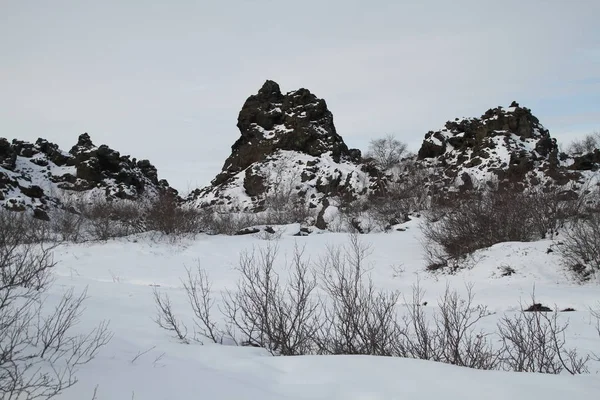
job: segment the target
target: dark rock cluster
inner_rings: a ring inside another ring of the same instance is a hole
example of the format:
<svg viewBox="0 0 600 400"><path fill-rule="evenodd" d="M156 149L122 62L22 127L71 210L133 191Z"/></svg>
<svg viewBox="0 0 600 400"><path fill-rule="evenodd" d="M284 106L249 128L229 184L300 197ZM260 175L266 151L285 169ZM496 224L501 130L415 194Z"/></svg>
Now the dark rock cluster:
<svg viewBox="0 0 600 400"><path fill-rule="evenodd" d="M254 163L263 160L277 150L290 150L317 157L325 153L330 152L334 160L346 159L356 161L360 160L360 150L348 149L341 136L337 134L333 121L333 114L328 110L325 100L318 98L307 89L300 89L282 95L279 85L273 81L267 80L257 94L250 96L245 102L239 114L237 126L241 134L240 138L232 145L232 152L225 162L221 173L213 180L213 185L217 186Z"/></svg>
<svg viewBox="0 0 600 400"><path fill-rule="evenodd" d="M358 175L365 175L360 166L361 151L349 148L337 132L333 122L333 116L324 100L319 98L306 89L299 89L283 95L277 83L267 80L256 94L248 97L239 113L237 125L241 135L232 146L231 154L226 160L221 171L207 188L196 189L187 200L203 207L216 206L249 211L265 210L265 197L269 194L276 197L284 185L297 202L313 209L327 207L327 202L322 199L329 197L355 197L365 192L364 188L357 189L353 182ZM236 205L235 197L240 193L251 198L244 205Z"/></svg>
<svg viewBox="0 0 600 400"><path fill-rule="evenodd" d="M473 170L477 169L481 171L493 173L500 183L519 184L523 187L527 185L540 183L540 175L552 179L557 185L563 185L570 181L579 179L580 175L574 171L596 168L600 158L590 154L576 158L571 166L566 166L567 155L560 153L557 143L528 108L522 107L514 101L508 108L499 107L490 109L479 118L465 118L447 122L442 130L428 132L418 153L418 160L431 162L444 169L442 181L446 186L459 177L463 183L463 189L473 189Z"/></svg>
<svg viewBox="0 0 600 400"><path fill-rule="evenodd" d="M98 190L108 198L136 200L145 196L168 190L174 192L164 180L159 181L156 168L147 160L138 160L125 156L105 145L95 147L88 133L80 135L77 144L68 152L63 151L55 144L40 138L34 143L17 140L10 142L4 138L0 138L0 200L5 208L21 211L31 207L37 216L44 216L43 212L51 205L59 205L58 192L71 193Z"/></svg>

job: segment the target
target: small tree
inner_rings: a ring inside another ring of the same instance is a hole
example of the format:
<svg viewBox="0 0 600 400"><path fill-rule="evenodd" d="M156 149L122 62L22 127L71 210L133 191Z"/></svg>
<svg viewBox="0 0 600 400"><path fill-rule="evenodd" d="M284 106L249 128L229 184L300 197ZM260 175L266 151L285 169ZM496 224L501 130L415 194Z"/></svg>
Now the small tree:
<svg viewBox="0 0 600 400"><path fill-rule="evenodd" d="M366 156L373 159L375 162L381 169L386 170L398 164L407 149L407 145L404 143L396 139L394 135L390 134L383 138L375 139L371 140Z"/></svg>

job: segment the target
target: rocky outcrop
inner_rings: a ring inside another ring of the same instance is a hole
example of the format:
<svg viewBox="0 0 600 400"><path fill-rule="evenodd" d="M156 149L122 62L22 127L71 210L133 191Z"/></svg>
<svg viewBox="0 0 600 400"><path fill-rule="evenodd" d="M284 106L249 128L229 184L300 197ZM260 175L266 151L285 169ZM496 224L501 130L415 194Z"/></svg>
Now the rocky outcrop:
<svg viewBox="0 0 600 400"><path fill-rule="evenodd" d="M315 211L315 215L336 202L332 199L354 198L368 192L372 183L370 175L360 168L361 154L359 150L349 149L335 129L332 113L328 110L325 100L319 98L306 89L299 89L283 95L278 84L272 81L266 81L257 94L250 96L245 102L239 114L237 126L241 137L233 144L231 154L224 163L222 170L207 188L195 190L187 201L199 207L221 207L229 210L260 211L286 204L288 206L306 207Z"/></svg>
<svg viewBox="0 0 600 400"><path fill-rule="evenodd" d="M581 179L582 175L574 171L584 169L575 164L585 165L587 169L593 169L593 159L581 158L577 161L561 153L556 142L529 109L514 102L507 108L499 107L490 109L479 118L462 118L447 122L441 130L428 132L418 153L418 160L437 169L439 185L447 187L457 186L461 189L466 190L494 182L525 187L550 180L554 183L560 185Z"/></svg>
<svg viewBox="0 0 600 400"><path fill-rule="evenodd" d="M262 161L277 150L293 151L316 157L328 153L336 163L343 160L360 161L360 150L349 150L341 137L337 134L333 121L333 114L328 110L325 100L318 98L307 89L301 89L284 94L281 93L279 85L273 81L267 80L256 95L250 96L245 102L239 114L237 126L241 133L240 138L232 145L232 152L225 162L221 173L215 179L212 185L219 185L239 172L246 169L253 163Z"/></svg>
<svg viewBox="0 0 600 400"><path fill-rule="evenodd" d="M118 199L138 200L149 196L153 196L162 191L173 191L165 180L159 182L156 168L147 160L138 161L125 156L105 145L95 147L88 133L80 135L77 144L68 152L63 151L55 144L40 138L34 144L14 139L11 143L6 138L0 138L0 203L6 208L19 211L34 209L34 216L43 217L44 211L54 206L60 206L62 199L74 195Z"/></svg>

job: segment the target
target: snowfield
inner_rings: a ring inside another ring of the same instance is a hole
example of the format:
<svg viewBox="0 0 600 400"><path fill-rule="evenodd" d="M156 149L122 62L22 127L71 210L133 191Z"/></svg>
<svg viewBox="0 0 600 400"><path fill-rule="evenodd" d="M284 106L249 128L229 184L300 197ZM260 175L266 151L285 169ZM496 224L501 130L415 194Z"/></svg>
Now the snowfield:
<svg viewBox="0 0 600 400"><path fill-rule="evenodd" d="M332 400L451 399L592 399L600 396L600 362L589 362L590 374L577 376L483 371L420 360L363 356L319 356L273 357L264 349L211 344L182 344L155 324L154 287L169 295L178 316L191 326L191 314L180 278L199 263L208 272L217 300L221 291L234 288L239 275L235 269L241 251L276 243L279 248L279 272L285 276L283 266L297 243L314 260L330 245L346 245L348 234L324 232L302 237L292 235L300 229L298 225L283 226L280 239L268 241L261 234L228 237L203 235L174 244L147 234L103 242L61 245L54 253L56 278L45 302L51 307L67 288L73 287L79 292L88 289L86 309L76 330L89 331L101 320L109 320L114 337L89 364L84 365L78 372L79 382L57 398L64 400L126 400L175 400L208 399L212 400L325 399ZM432 310L447 286L464 292L466 284L474 284L475 303L486 305L493 314L482 321L482 328L492 330L499 316L519 309L520 303L531 305L530 295L535 288L536 301L560 309L571 307L577 311L560 314L561 319L568 319L567 346L575 346L582 352L600 353L600 341L589 308L600 307L600 288L597 282L581 285L571 279L561 265L552 241L525 243L503 243L475 253L470 268L453 275L426 273L418 218L404 224L405 231L360 236L362 242L371 244L370 271L376 287L398 290L408 299L417 279L425 292L425 299ZM501 276L506 265L516 272L510 276Z"/></svg>

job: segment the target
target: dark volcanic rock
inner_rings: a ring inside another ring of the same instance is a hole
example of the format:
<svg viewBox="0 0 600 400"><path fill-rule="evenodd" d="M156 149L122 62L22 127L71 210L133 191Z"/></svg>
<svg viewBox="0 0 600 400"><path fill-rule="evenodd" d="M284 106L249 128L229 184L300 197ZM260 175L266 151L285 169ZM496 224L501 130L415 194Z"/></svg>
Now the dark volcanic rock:
<svg viewBox="0 0 600 400"><path fill-rule="evenodd" d="M319 156L330 151L334 160L346 159L356 161L360 160L360 151L355 149L350 150L336 131L333 121L333 114L328 110L325 100L318 98L307 89L301 89L282 95L278 83L267 80L257 94L249 97L244 104L239 114L237 126L241 134L240 138L233 144L231 154L225 162L221 173L213 180L213 185L218 185L224 182L231 176L243 170L255 162L263 160L277 150L291 150L313 156Z"/></svg>
<svg viewBox="0 0 600 400"><path fill-rule="evenodd" d="M186 201L197 207L238 212L264 212L268 215L278 215L278 221L294 219L288 222L305 222L325 228L335 214L333 208L364 195L373 190L375 179L381 179L381 172L375 168L363 168L360 150L348 148L334 126L332 113L328 109L325 100L319 98L306 89L300 89L283 95L278 84L267 80L257 93L247 98L239 114L237 125L241 135L232 146L232 151L221 171L209 186L196 190L190 194Z"/></svg>
<svg viewBox="0 0 600 400"><path fill-rule="evenodd" d="M153 196L161 192L167 191L172 194L178 194L165 180L159 181L156 168L147 160L136 161L128 156L121 156L119 152L105 145L95 147L88 133L79 136L77 144L68 152L63 151L55 144L40 138L34 143L17 140L10 141L0 137L0 200L6 209L21 211L28 209L34 210L36 218L46 219L49 207L60 206L62 195L74 194L91 190L98 190L98 195L113 199L139 200L144 196Z"/></svg>
<svg viewBox="0 0 600 400"><path fill-rule="evenodd" d="M489 109L479 118L465 118L447 122L442 130L428 132L418 153L418 160L443 169L439 182L446 186L451 185L458 176L464 184L459 188L466 191L494 180L490 173L494 175L500 185L516 184L520 187L542 183L536 173L541 171L556 184L563 185L572 180L576 180L581 177L577 173L569 172L565 166L568 156L560 153L556 142L529 109L513 102L509 108L500 107ZM598 165L593 156L587 155L573 161L571 169L578 170L593 169Z"/></svg>

